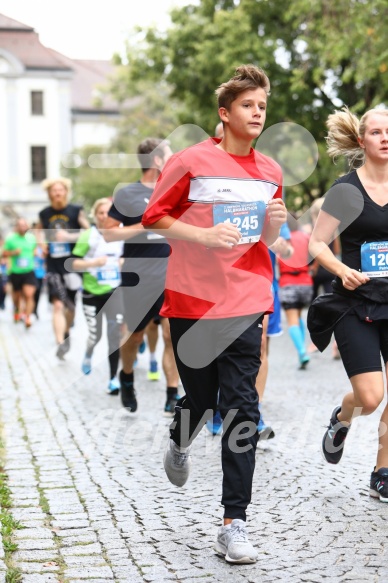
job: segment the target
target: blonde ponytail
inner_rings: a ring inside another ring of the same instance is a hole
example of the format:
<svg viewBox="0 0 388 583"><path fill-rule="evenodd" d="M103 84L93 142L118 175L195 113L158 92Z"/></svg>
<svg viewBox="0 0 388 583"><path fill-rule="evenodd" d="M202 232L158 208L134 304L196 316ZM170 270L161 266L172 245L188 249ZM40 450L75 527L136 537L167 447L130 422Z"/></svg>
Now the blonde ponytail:
<svg viewBox="0 0 388 583"><path fill-rule="evenodd" d="M328 128L328 135L326 138L328 149L328 153L334 160L340 156L346 157L351 167L359 167L365 162L365 152L360 146L358 140L360 133L360 122L356 115L350 112L346 106L340 111L336 111L328 117L326 124Z"/></svg>

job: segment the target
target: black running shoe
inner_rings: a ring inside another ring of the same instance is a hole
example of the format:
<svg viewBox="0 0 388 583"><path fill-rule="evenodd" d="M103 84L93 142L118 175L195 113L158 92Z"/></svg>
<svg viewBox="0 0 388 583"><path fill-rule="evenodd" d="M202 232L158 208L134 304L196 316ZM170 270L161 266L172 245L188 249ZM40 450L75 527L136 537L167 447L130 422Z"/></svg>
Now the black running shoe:
<svg viewBox="0 0 388 583"><path fill-rule="evenodd" d="M62 344L63 348L63 353L65 354L70 351L70 336L68 332L66 332L64 336L64 340Z"/></svg>
<svg viewBox="0 0 388 583"><path fill-rule="evenodd" d="M371 472L370 489L370 496L377 498L383 502L388 502L388 468L381 468L376 472Z"/></svg>
<svg viewBox="0 0 388 583"><path fill-rule="evenodd" d="M133 381L127 381L123 380L122 370L120 373L120 391L122 404L129 412L134 413L137 409L137 405L136 392L134 388L134 384Z"/></svg>
<svg viewBox="0 0 388 583"><path fill-rule="evenodd" d="M175 406L177 402L181 397L177 394L167 396L166 405L165 403L164 412L164 416L167 417L173 417L175 413Z"/></svg>
<svg viewBox="0 0 388 583"><path fill-rule="evenodd" d="M325 460L329 463L334 464L338 464L341 459L343 453L344 443L351 425L346 426L339 421L337 417L338 413L341 411L341 407L337 406L333 411L330 420L328 428L324 435L322 442L322 450Z"/></svg>

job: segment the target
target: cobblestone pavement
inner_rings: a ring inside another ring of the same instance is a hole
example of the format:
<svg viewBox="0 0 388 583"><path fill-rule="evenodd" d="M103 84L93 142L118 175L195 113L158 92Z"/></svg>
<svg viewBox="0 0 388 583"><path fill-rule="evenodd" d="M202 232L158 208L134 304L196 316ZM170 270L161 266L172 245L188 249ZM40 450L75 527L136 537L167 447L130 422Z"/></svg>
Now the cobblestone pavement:
<svg viewBox="0 0 388 583"><path fill-rule="evenodd" d="M271 341L269 379L264 407L265 417L275 427L276 439L259 446L252 501L248 516L250 537L260 552L256 565L230 566L214 554L213 545L222 514L220 503L221 486L220 437L212 438L205 428L194 443L192 477L182 490L168 483L161 463L167 436L168 421L163 417L164 383L146 381L147 354L141 355L135 377L139 400L138 416L131 418L121 409L119 398L106 395L107 375L104 342L97 348L92 374L85 378L80 371L86 332L82 314L78 313L72 336L72 346L64 364L56 360L49 314L44 303L40 307L41 319L28 331L12 322L9 312L0 313L1 382L1 410L6 463L13 503L11 513L26 527L13 533L19 549L13 555L14 564L22 570L24 583L71 582L105 583L111 581L130 583L172 581L186 583L231 582L235 583L352 581L362 583L388 580L387 538L388 534L388 506L368 496L368 481L376 453L378 413L355 422L349 435L345 456L338 468L323 463L319 449L323 428L348 383L340 361L333 361L330 351L313 355L308 370L299 372L291 342L286 334ZM5 580L4 556L0 558L0 583Z"/></svg>

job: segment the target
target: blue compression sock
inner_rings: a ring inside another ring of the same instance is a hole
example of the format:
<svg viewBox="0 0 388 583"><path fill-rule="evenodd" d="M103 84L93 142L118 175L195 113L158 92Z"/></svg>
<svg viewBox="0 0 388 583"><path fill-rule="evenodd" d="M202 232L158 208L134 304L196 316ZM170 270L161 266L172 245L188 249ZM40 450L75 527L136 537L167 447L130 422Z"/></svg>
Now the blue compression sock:
<svg viewBox="0 0 388 583"><path fill-rule="evenodd" d="M301 331L303 342L304 344L305 340L305 326L304 322L302 318L299 318L299 327Z"/></svg>
<svg viewBox="0 0 388 583"><path fill-rule="evenodd" d="M305 353L305 348L304 341L300 327L296 325L289 327L288 330L290 336L296 348L299 355L300 356L304 355Z"/></svg>

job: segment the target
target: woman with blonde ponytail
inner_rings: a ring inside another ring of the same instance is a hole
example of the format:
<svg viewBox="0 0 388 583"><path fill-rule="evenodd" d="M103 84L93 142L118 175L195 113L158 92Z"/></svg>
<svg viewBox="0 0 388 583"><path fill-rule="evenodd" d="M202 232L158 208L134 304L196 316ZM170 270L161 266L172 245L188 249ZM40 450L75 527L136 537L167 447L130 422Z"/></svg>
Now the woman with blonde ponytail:
<svg viewBox="0 0 388 583"><path fill-rule="evenodd" d="M333 331L352 389L333 411L322 442L323 455L328 463L337 464L342 456L345 441L353 419L360 415L368 415L375 411L384 398L384 381L381 364L381 356L384 362L385 373L388 377L388 109L371 109L359 119L345 107L328 117L328 152L334 159L343 156L348 160L350 171L337 180L326 196L311 236L310 251L325 268L336 276L332 292L316 298L309 309L308 324L313 342L322 351L328 344ZM388 404L381 415L379 430L379 442L376 465L370 479L370 495L388 503ZM338 229L340 233L342 260L337 259L328 246Z"/></svg>

